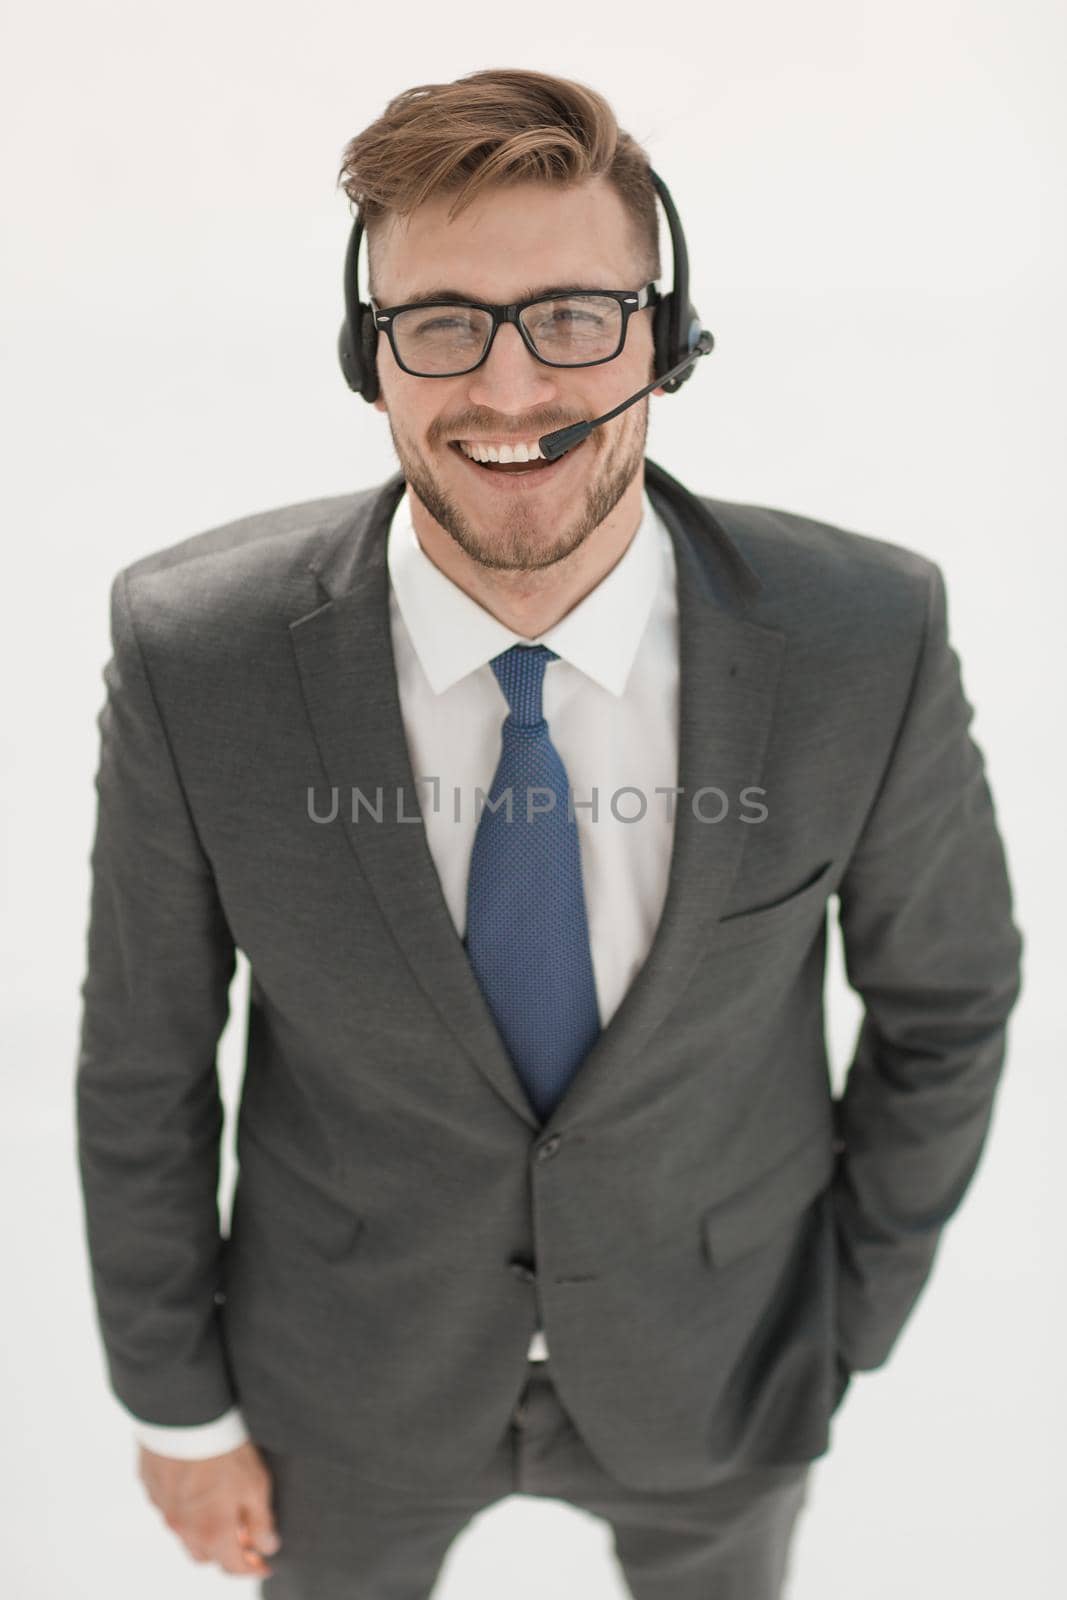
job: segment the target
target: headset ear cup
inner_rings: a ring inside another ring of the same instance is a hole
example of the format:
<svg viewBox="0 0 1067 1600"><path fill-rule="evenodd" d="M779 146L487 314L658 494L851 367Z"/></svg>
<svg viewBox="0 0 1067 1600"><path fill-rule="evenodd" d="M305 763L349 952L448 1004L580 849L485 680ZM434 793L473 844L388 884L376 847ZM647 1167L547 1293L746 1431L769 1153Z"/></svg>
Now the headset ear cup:
<svg viewBox="0 0 1067 1600"><path fill-rule="evenodd" d="M347 319L341 326L338 341L338 357L342 372L348 387L357 394L361 392L362 384L362 374L359 361L354 352L351 337L351 332Z"/></svg>
<svg viewBox="0 0 1067 1600"><path fill-rule="evenodd" d="M374 402L378 397L380 388L376 360L378 337L378 331L369 307L362 307L360 325L361 363L362 368L360 393L367 402Z"/></svg>
<svg viewBox="0 0 1067 1600"><path fill-rule="evenodd" d="M346 248L343 280L345 315L338 341L339 361L348 387L370 403L378 399L379 389L376 361L377 337L372 307L360 300L358 290L358 258L364 228L361 214L357 212Z"/></svg>
<svg viewBox="0 0 1067 1600"><path fill-rule="evenodd" d="M654 362L654 372L668 371L678 358L673 357L672 352L671 329L672 295L668 294L661 299L654 309L653 320Z"/></svg>

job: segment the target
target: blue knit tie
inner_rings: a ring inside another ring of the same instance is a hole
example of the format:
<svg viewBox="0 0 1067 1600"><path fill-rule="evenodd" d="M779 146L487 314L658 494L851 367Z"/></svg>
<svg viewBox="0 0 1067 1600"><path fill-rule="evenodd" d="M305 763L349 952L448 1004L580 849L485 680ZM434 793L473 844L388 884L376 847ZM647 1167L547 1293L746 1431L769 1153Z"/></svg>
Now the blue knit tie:
<svg viewBox="0 0 1067 1600"><path fill-rule="evenodd" d="M475 835L468 882L466 949L483 994L535 1110L546 1121L600 1032L582 880L577 824L568 814L568 778L542 713L542 685L547 663L559 657L544 645L514 645L489 662L511 708L502 725L502 753ZM507 790L511 790L511 821L508 812Z"/></svg>

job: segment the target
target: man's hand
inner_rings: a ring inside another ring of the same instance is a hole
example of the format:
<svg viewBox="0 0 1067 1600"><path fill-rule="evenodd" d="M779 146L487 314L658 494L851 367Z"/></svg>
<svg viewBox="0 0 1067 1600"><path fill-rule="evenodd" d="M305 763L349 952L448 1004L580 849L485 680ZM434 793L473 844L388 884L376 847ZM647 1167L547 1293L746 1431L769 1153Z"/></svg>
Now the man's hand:
<svg viewBox="0 0 1067 1600"><path fill-rule="evenodd" d="M272 1570L262 1558L280 1549L271 1506L271 1476L260 1454L250 1441L233 1450L202 1460L185 1460L159 1455L140 1445L138 1474L154 1504L196 1562L216 1561L224 1571L239 1575L269 1576Z"/></svg>

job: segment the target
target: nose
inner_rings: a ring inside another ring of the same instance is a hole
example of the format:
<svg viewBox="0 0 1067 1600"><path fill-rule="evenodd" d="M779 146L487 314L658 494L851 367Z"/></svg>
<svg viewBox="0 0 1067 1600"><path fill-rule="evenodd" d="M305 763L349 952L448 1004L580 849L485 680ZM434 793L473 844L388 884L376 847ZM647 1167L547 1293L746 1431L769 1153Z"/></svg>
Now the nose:
<svg viewBox="0 0 1067 1600"><path fill-rule="evenodd" d="M491 350L485 362L469 376L468 392L471 403L502 414L521 413L556 398L558 387L555 369L538 362L526 347L517 328L508 323L498 328Z"/></svg>

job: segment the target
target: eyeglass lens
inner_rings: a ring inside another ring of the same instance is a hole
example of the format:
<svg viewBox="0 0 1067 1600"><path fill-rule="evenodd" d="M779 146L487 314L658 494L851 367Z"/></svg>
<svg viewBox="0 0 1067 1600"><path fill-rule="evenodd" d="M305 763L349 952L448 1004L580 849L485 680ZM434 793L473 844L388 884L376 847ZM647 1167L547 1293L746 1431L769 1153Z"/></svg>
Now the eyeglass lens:
<svg viewBox="0 0 1067 1600"><path fill-rule="evenodd" d="M398 313L391 324L401 361L410 371L420 375L454 375L470 369L482 358L491 332L492 318L488 312L472 306L450 304L412 308ZM606 296L589 295L547 299L529 306L520 313L520 322L538 354L548 361L562 365L578 365L607 359L616 353L621 337L622 309L618 301Z"/></svg>

